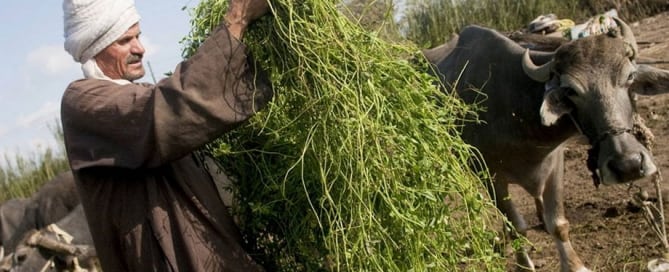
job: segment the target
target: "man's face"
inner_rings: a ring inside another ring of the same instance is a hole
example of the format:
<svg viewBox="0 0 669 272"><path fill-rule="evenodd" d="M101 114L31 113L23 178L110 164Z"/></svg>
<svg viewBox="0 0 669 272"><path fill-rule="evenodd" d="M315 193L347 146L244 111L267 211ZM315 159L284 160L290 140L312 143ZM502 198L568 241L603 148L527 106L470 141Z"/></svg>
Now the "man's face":
<svg viewBox="0 0 669 272"><path fill-rule="evenodd" d="M139 39L140 32L139 23L132 26L118 39L95 56L96 62L105 75L112 79L125 79L131 81L136 80L144 76L145 72L143 67L142 60L145 50Z"/></svg>

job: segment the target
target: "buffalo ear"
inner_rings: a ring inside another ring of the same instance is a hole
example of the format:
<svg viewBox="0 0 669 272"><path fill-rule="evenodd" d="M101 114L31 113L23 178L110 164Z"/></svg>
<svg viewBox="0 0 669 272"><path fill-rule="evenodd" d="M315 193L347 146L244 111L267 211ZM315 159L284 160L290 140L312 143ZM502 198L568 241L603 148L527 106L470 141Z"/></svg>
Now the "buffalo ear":
<svg viewBox="0 0 669 272"><path fill-rule="evenodd" d="M639 65L637 72L636 78L630 87L628 91L644 95L652 95L668 93L669 91L669 70L665 70L656 68L648 65Z"/></svg>
<svg viewBox="0 0 669 272"><path fill-rule="evenodd" d="M543 126L550 126L556 123L559 118L564 115L570 113L572 109L570 105L566 103L567 99L565 93L567 92L562 88L553 88L545 92L543 102L540 109L540 114Z"/></svg>

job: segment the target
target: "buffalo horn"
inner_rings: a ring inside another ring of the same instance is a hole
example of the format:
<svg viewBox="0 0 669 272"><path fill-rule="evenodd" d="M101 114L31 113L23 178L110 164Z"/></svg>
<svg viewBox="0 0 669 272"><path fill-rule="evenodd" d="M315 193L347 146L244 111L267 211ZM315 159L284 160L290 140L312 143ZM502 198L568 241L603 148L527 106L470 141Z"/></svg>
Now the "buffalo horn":
<svg viewBox="0 0 669 272"><path fill-rule="evenodd" d="M638 51L638 47L632 29L624 22L620 19L616 17L612 17L613 19L620 28L621 36L626 43L630 46L632 50L631 55L630 57L633 58L637 55Z"/></svg>
<svg viewBox="0 0 669 272"><path fill-rule="evenodd" d="M552 68L554 62L552 60L542 65L538 66L534 64L530 57L529 49L527 49L523 55L522 66L524 72L531 78L536 81L541 82L547 82L550 78L550 72Z"/></svg>
<svg viewBox="0 0 669 272"><path fill-rule="evenodd" d="M39 232L37 232L31 236L28 241L29 244L41 247L61 254L66 254L73 255L78 252L75 246L55 240L55 239L43 235Z"/></svg>

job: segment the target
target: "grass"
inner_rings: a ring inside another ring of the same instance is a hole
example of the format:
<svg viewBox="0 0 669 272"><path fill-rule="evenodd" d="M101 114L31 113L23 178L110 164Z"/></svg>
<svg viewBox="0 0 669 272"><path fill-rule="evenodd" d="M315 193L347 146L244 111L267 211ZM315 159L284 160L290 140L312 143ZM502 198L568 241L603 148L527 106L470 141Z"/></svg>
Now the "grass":
<svg viewBox="0 0 669 272"><path fill-rule="evenodd" d="M69 169L69 165L66 158L64 151L62 130L58 122L52 128L54 137L60 145L59 149L46 148L46 149L34 151L28 154L18 155L12 157L4 156L4 166L0 166L0 203L13 198L23 198L31 196L40 186L60 173Z"/></svg>

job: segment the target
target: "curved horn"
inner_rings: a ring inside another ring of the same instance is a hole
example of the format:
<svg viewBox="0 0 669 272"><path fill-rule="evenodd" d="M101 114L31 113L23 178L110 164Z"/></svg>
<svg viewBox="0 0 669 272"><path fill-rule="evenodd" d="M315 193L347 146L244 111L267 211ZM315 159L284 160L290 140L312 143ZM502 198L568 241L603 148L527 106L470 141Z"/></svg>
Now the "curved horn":
<svg viewBox="0 0 669 272"><path fill-rule="evenodd" d="M73 255L77 252L77 248L72 245L58 241L50 237L44 235L40 232L36 232L35 234L31 235L27 242L28 245L41 247L55 252L61 254L66 254Z"/></svg>
<svg viewBox="0 0 669 272"><path fill-rule="evenodd" d="M522 62L522 66L524 73L534 80L540 82L547 82L550 78L550 72L553 66L554 62L553 60L540 66L535 65L531 59L529 54L530 50L527 48L523 56Z"/></svg>
<svg viewBox="0 0 669 272"><path fill-rule="evenodd" d="M3 257L3 259L0 259L0 271L10 271L13 264L12 263L14 254L15 253L11 252L7 254L9 255Z"/></svg>
<svg viewBox="0 0 669 272"><path fill-rule="evenodd" d="M616 17L612 17L612 18L620 28L620 35L625 42L630 46L632 50L631 55L630 57L633 58L637 55L638 51L638 46L635 37L631 28L624 22L620 19Z"/></svg>

